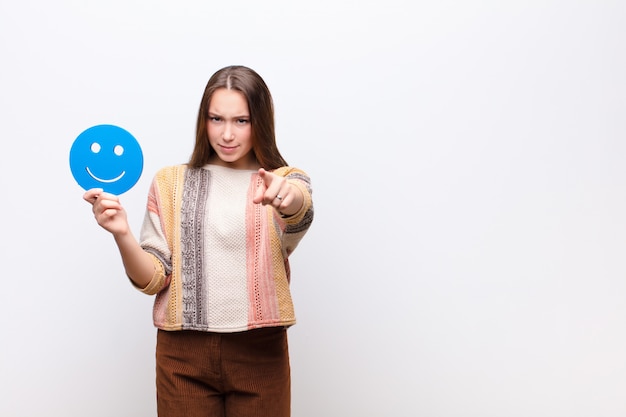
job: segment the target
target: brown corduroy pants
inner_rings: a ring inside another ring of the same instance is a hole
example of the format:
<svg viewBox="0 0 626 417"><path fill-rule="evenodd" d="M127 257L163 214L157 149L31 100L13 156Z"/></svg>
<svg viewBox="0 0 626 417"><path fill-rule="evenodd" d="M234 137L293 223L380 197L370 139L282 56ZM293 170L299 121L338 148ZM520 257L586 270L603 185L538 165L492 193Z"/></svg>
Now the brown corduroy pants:
<svg viewBox="0 0 626 417"><path fill-rule="evenodd" d="M156 365L157 404L159 417L290 417L290 370L287 337L287 329L280 327L232 333L215 333L196 331L157 331Z"/></svg>

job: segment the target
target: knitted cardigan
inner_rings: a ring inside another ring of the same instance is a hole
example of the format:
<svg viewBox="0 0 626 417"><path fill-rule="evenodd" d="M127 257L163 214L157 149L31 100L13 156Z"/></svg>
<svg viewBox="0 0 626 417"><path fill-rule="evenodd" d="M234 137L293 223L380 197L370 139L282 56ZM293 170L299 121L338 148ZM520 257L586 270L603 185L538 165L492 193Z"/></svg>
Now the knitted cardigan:
<svg viewBox="0 0 626 417"><path fill-rule="evenodd" d="M247 315L246 323L215 326L208 319L212 307L203 295L208 290L206 273L203 269L203 248L201 244L205 205L211 194L211 170L203 168L189 168L186 164L162 168L154 177L149 193L146 213L140 236L141 247L152 257L155 268L155 272L149 284L140 291L150 295L156 294L153 311L154 326L164 330L193 330L223 332L233 332L272 326L292 326L295 322L294 307L289 287L290 279L289 257L312 223L313 215L310 180L306 173L294 167L280 167L272 173L286 177L290 184L298 188L304 196L304 204L298 212L290 216L281 216L273 207L252 203L255 188L263 181L256 172L250 172L250 183L248 187L245 211L245 260L246 300L238 300L248 308L240 313Z"/></svg>

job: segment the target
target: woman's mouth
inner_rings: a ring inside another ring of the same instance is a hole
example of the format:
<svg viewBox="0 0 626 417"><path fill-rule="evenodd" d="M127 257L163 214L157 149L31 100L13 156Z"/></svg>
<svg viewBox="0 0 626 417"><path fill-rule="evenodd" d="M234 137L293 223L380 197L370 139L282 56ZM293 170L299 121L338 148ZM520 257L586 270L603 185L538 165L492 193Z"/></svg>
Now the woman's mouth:
<svg viewBox="0 0 626 417"><path fill-rule="evenodd" d="M223 152L227 153L231 153L234 152L237 148L237 146L230 146L220 145L220 149L221 148Z"/></svg>

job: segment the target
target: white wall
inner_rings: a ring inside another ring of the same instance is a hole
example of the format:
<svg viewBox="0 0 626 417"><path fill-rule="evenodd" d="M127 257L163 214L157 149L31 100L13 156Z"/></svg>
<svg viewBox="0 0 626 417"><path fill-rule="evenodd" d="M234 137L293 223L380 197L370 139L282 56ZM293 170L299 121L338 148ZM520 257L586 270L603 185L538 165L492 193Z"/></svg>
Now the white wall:
<svg viewBox="0 0 626 417"><path fill-rule="evenodd" d="M289 162L312 174L317 220L293 257L293 287L299 323L290 330L294 416L575 417L626 415L626 118L626 3L618 1L314 1L88 1L0 0L0 156L2 289L0 293L1 416L154 416L154 332L151 321L151 299L135 291L126 280L112 239L96 225L68 166L70 144L83 129L105 122L131 130L144 148L145 170L137 186L121 197L138 232L149 182L158 167L186 161L191 151L197 107L208 76L227 64L244 64L256 69L269 84L276 102L279 146Z"/></svg>

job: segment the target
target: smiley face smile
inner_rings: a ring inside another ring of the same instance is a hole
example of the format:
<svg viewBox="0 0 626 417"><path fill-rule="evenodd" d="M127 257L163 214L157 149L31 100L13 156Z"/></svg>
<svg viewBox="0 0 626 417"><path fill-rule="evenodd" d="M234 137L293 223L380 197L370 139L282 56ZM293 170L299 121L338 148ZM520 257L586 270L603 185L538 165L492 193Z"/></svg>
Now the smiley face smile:
<svg viewBox="0 0 626 417"><path fill-rule="evenodd" d="M98 177L93 174L89 168L90 167L86 167L86 170L89 175L96 180L103 183L113 183L119 181L126 173L126 171L124 171L118 176L112 179L103 179Z"/></svg>

